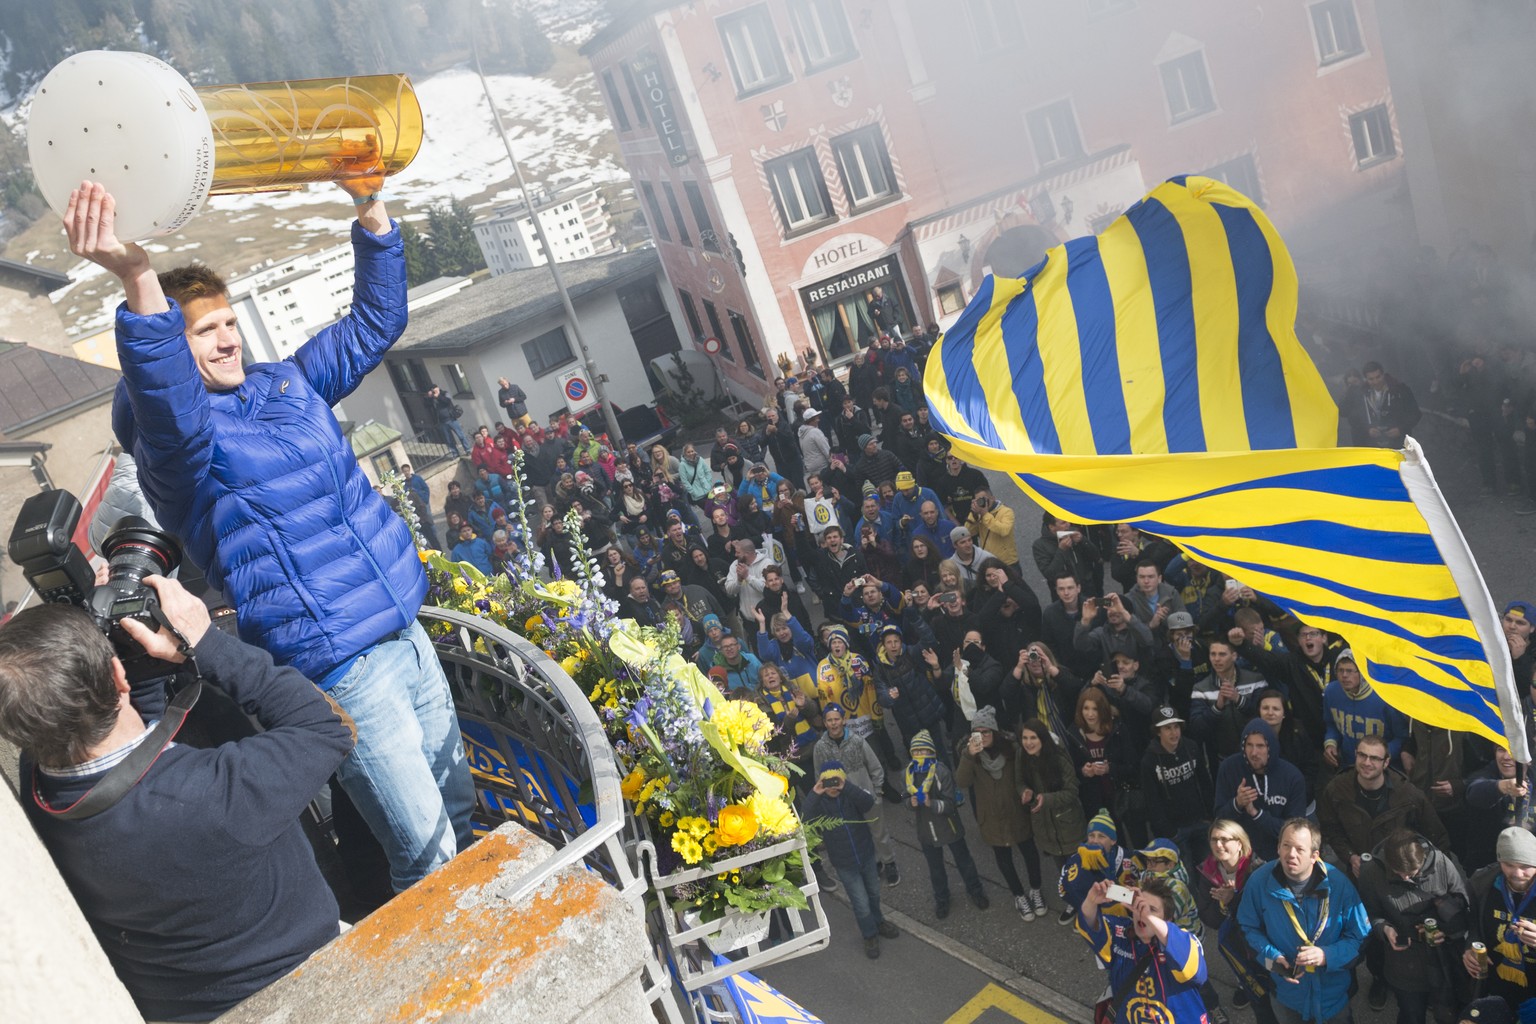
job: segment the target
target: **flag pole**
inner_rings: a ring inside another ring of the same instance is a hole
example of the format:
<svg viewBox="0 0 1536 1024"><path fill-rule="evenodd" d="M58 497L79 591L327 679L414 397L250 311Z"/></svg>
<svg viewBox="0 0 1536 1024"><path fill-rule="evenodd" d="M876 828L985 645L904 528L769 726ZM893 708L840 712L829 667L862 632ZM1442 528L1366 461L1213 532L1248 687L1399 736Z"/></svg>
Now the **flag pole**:
<svg viewBox="0 0 1536 1024"><path fill-rule="evenodd" d="M1409 495L1429 526L1431 536L1455 582L1469 617L1476 629L1493 676L1509 752L1519 764L1530 764L1531 758L1520 698L1514 677L1512 660L1500 625L1500 618L1478 565L1436 482L1422 449L1414 439L1405 436L1401 477Z"/></svg>

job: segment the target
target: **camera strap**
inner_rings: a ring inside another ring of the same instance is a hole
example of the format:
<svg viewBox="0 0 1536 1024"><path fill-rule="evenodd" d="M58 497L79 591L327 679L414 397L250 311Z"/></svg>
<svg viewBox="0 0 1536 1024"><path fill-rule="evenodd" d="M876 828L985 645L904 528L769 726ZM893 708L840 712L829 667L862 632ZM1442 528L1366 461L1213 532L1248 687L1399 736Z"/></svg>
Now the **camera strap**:
<svg viewBox="0 0 1536 1024"><path fill-rule="evenodd" d="M80 798L67 807L55 809L45 803L37 789L34 766L33 797L38 807L54 818L64 820L81 820L92 817L112 807L136 785L173 740L200 695L202 684L198 680L180 691L167 707L165 713L144 739L121 762L109 769L103 778Z"/></svg>

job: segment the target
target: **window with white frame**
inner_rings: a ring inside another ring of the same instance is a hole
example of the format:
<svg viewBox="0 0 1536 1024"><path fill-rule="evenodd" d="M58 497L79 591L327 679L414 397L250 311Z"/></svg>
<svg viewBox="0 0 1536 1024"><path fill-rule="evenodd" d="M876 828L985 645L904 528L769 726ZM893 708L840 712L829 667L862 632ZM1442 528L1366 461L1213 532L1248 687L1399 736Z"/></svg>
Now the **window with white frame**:
<svg viewBox="0 0 1536 1024"><path fill-rule="evenodd" d="M1005 49L1022 43L1024 36L1023 20L1017 0L965 0L978 49L985 52Z"/></svg>
<svg viewBox="0 0 1536 1024"><path fill-rule="evenodd" d="M1356 56L1364 52L1359 23L1352 0L1322 0L1309 8L1320 67Z"/></svg>
<svg viewBox="0 0 1536 1024"><path fill-rule="evenodd" d="M662 188L669 208L678 230L679 239L683 245L691 248L693 244L688 228L671 182L662 182Z"/></svg>
<svg viewBox="0 0 1536 1024"><path fill-rule="evenodd" d="M1078 157L1084 153L1071 100L1063 100L1030 112L1026 116L1026 123L1039 164L1043 167Z"/></svg>
<svg viewBox="0 0 1536 1024"><path fill-rule="evenodd" d="M705 249L718 253L722 251L713 225L709 210L698 185L693 182L683 182L684 190L700 234L700 239Z"/></svg>
<svg viewBox="0 0 1536 1024"><path fill-rule="evenodd" d="M766 4L760 4L718 19L718 24L738 95L744 95L766 89L788 80L788 69Z"/></svg>
<svg viewBox="0 0 1536 1024"><path fill-rule="evenodd" d="M603 87L612 111L616 128L621 131L630 131L631 125L623 101L620 96L616 83L611 70L605 68L601 73Z"/></svg>
<svg viewBox="0 0 1536 1024"><path fill-rule="evenodd" d="M532 377L537 379L575 361L575 357L567 338L563 327L557 327L522 344L522 349L529 366Z"/></svg>
<svg viewBox="0 0 1536 1024"><path fill-rule="evenodd" d="M962 288L959 283L951 283L938 287L937 294L940 310L942 315L949 315L961 312L965 306L965 300Z"/></svg>
<svg viewBox="0 0 1536 1024"><path fill-rule="evenodd" d="M845 61L857 55L850 29L840 0L790 0L790 11L807 72L813 71Z"/></svg>
<svg viewBox="0 0 1536 1024"><path fill-rule="evenodd" d="M830 201L815 152L812 148L805 148L767 162L763 165L786 231L793 232L803 230L832 219L833 215Z"/></svg>
<svg viewBox="0 0 1536 1024"><path fill-rule="evenodd" d="M1397 155L1389 111L1386 105L1382 104L1353 114L1350 118L1350 127L1357 164L1361 168L1391 159Z"/></svg>
<svg viewBox="0 0 1536 1024"><path fill-rule="evenodd" d="M1176 123L1211 112L1216 108L1203 51L1197 50L1161 64L1159 68L1171 122Z"/></svg>
<svg viewBox="0 0 1536 1024"><path fill-rule="evenodd" d="M461 364L455 363L445 364L442 368L449 385L448 391L456 397L474 397L469 382Z"/></svg>
<svg viewBox="0 0 1536 1024"><path fill-rule="evenodd" d="M837 137L832 140L832 146L849 202L853 207L858 208L876 203L895 194L894 176L880 125L872 125Z"/></svg>
<svg viewBox="0 0 1536 1024"><path fill-rule="evenodd" d="M1203 176L1222 181L1252 200L1256 205L1263 206L1263 197L1256 164L1253 154L1245 154L1241 156L1214 166L1202 172Z"/></svg>

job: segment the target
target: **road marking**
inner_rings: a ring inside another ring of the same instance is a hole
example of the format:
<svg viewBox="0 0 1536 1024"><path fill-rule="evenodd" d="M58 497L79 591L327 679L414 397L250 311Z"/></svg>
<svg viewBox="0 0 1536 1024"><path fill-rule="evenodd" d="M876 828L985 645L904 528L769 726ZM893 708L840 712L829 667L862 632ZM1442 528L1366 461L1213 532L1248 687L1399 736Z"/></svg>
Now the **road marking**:
<svg viewBox="0 0 1536 1024"><path fill-rule="evenodd" d="M918 938L939 951L971 967L994 981L1001 988L1018 992L1037 1006L1047 1007L1059 1016L1042 1018L1045 1024L1055 1021L1093 1020L1093 1008L1028 977L951 938L938 930L897 910L883 909L883 915L902 930ZM845 893L840 889L832 898L847 905Z"/></svg>
<svg viewBox="0 0 1536 1024"><path fill-rule="evenodd" d="M980 992L946 1020L943 1024L974 1024L988 1009L997 1009L1026 1024L1066 1024L1061 1019L1033 1006L1017 996L996 984L989 983Z"/></svg>

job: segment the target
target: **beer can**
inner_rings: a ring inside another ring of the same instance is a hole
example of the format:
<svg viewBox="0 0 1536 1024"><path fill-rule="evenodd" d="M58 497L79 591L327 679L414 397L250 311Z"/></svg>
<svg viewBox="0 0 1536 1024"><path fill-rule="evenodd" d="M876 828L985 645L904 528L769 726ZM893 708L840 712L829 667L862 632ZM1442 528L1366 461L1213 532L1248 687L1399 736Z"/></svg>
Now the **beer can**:
<svg viewBox="0 0 1536 1024"><path fill-rule="evenodd" d="M1487 948L1485 944L1481 942L1472 942L1471 948L1478 963L1482 969L1486 970L1488 963L1488 957Z"/></svg>
<svg viewBox="0 0 1536 1024"><path fill-rule="evenodd" d="M1432 943L1433 937L1439 933L1438 922L1433 918L1426 918L1422 925L1426 943Z"/></svg>

